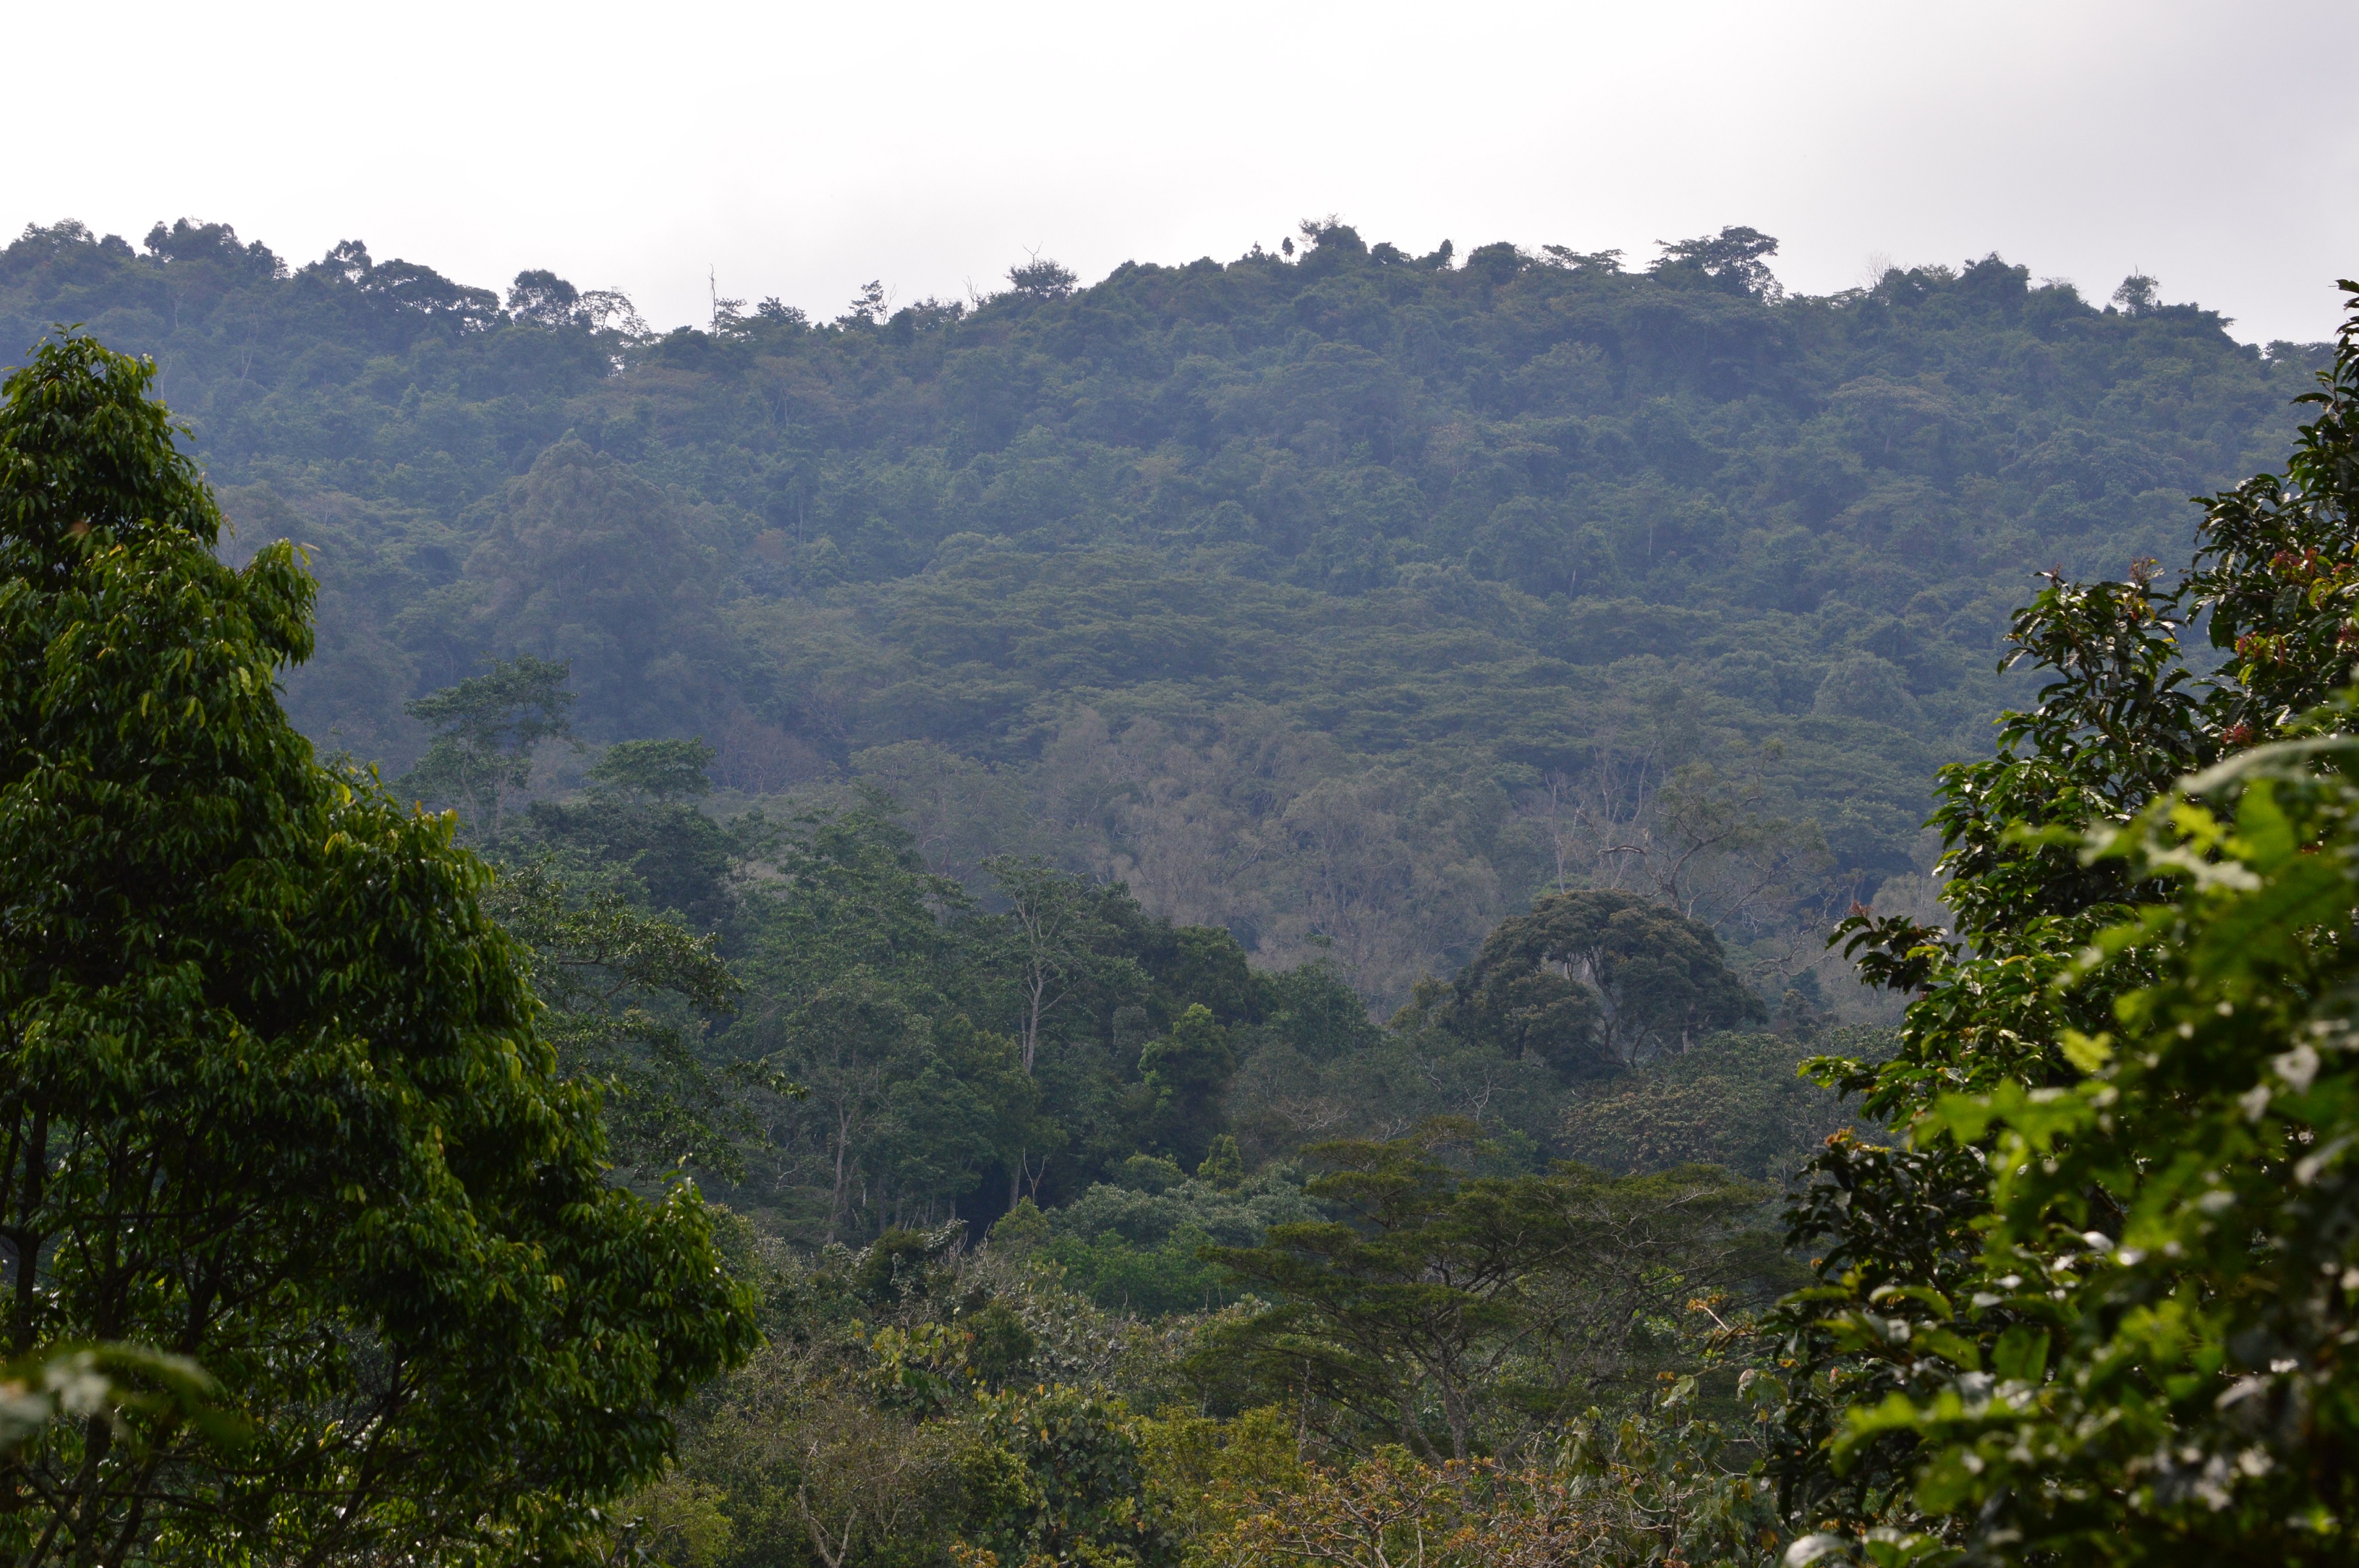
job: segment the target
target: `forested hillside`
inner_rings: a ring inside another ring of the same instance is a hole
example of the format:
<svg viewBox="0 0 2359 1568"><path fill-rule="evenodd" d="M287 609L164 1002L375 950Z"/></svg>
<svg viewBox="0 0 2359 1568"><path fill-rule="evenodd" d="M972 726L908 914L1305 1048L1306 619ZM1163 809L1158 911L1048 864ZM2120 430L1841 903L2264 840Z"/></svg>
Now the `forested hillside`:
<svg viewBox="0 0 2359 1568"><path fill-rule="evenodd" d="M2359 906L2359 296L2333 349L2249 351L2134 277L2104 311L1992 261L1821 301L1780 297L1750 231L1671 248L1646 275L1559 252L1407 259L1327 224L1275 257L1120 273L1086 293L1046 262L973 308L865 303L832 325L717 303L711 331L649 335L619 299L527 273L505 300L349 246L296 273L219 229L158 230L146 252L61 228L5 253L11 297L156 343L197 420L176 434L152 362L60 327L0 395L0 1558L14 1561L656 1562L676 1568L1571 1568L2351 1563L2359 1249L2353 909ZM2219 481L2190 553L2171 544L2174 492ZM1984 741L2003 646L2028 696ZM2004 617L2027 567L2078 560Z"/></svg>
<svg viewBox="0 0 2359 1568"><path fill-rule="evenodd" d="M1829 298L1783 295L1751 230L1670 246L1652 263L1500 244L1414 258L1332 221L1306 226L1299 253L1123 267L1089 287L1041 260L980 301L898 301L872 286L833 321L723 299L708 330L647 333L625 299L527 272L502 295L348 244L298 266L212 224L160 225L138 247L68 224L28 232L0 255L0 335L14 351L61 321L151 355L247 553L279 535L307 543L323 583L318 656L290 679L290 711L313 736L400 772L427 739L403 705L516 654L570 662L576 732L591 741L703 736L727 805L868 781L892 792L928 868L977 885L987 855L1026 851L1128 886L1149 914L1227 928L1264 965L1329 954L1364 993L1397 1001L1422 972L1448 974L1535 892L1586 883L1639 887L1716 925L1769 999L1801 967L1792 938L1830 905L1918 871L1931 767L1987 751L2000 634L2039 567L2116 574L2139 556L2181 557L2194 514L2184 503L2281 452L2315 353L2236 344L2219 318L2132 278L2106 307L2000 260L1902 271ZM586 756L546 748L538 793L573 788Z"/></svg>

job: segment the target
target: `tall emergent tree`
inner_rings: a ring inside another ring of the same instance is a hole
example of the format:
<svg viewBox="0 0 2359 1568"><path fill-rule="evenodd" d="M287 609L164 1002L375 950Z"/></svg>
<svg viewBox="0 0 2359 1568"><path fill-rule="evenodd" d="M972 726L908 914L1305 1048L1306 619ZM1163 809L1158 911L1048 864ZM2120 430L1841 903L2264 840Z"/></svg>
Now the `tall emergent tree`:
<svg viewBox="0 0 2359 1568"><path fill-rule="evenodd" d="M1016 1017L1023 1068L1028 1075L1035 1070L1043 1026L1049 1016L1079 992L1102 963L1098 948L1106 935L1088 882L1057 870L1041 857L1002 855L985 860L984 867L1008 903L1008 961L1017 992Z"/></svg>
<svg viewBox="0 0 2359 1568"><path fill-rule="evenodd" d="M276 676L310 651L312 582L284 545L232 571L212 554L222 520L148 389L155 368L72 335L47 344L0 391L0 1360L71 1340L134 1343L201 1365L249 1433L240 1446L212 1444L167 1400L46 1426L0 1463L0 1558L14 1563L230 1561L266 1542L273 1560L305 1563L554 1561L592 1530L598 1503L659 1473L672 1437L665 1408L751 1347L751 1305L720 1271L698 1196L684 1187L652 1204L609 1184L595 1093L558 1081L516 947L483 912L486 869L451 841L450 821L405 809L368 775L323 768L278 708Z"/></svg>
<svg viewBox="0 0 2359 1568"><path fill-rule="evenodd" d="M472 806L478 830L495 843L500 838L505 798L528 783L536 750L543 741L571 738L570 710L576 697L565 687L571 668L564 663L526 656L491 661L484 673L407 704L407 712L436 729L428 751L401 783L430 801Z"/></svg>
<svg viewBox="0 0 2359 1568"><path fill-rule="evenodd" d="M2209 499L2193 567L2168 591L2143 568L2120 583L2052 583L2015 622L2016 654L2056 672L2031 712L2006 715L1997 757L1945 770L1937 820L1947 840L1952 933L1859 916L1848 927L1871 977L1918 994L1892 1063L1828 1069L1908 1133L1892 1149L1836 1139L1793 1219L1793 1238L1820 1254L1821 1284L1787 1303L1790 1381L1777 1470L1789 1519L1810 1530L1788 1562L1862 1556L1880 1563L2321 1564L2359 1561L2359 312L2353 315L2287 469ZM2225 665L2199 679L2183 660L2176 632L2200 615Z"/></svg>

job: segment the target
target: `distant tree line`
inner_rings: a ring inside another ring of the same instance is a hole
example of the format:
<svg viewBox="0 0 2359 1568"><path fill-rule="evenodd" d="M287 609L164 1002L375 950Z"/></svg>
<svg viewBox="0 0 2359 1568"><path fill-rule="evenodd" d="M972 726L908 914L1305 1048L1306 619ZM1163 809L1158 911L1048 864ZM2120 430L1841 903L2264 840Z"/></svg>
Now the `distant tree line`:
<svg viewBox="0 0 2359 1568"><path fill-rule="evenodd" d="M137 246L63 222L0 251L0 328L25 344L60 320L152 354L239 531L233 556L282 535L307 545L322 582L321 651L289 677L290 709L310 733L401 770L427 743L407 704L482 675L485 656L565 663L586 740L707 739L715 784L742 797L880 783L898 798L930 868L971 883L989 853L1039 853L1068 871L1125 881L1152 913L1231 929L1259 961L1288 968L1324 953L1362 989L1397 1003L1421 970L1448 975L1536 891L1604 877L1712 923L1748 973L1784 968L1817 911L1923 873L1924 780L1940 762L1986 750L1999 642L2031 565L2104 572L2182 550L2182 499L2256 469L2291 436L2286 410L2318 351L2235 344L2219 319L2135 278L2105 307L1997 259L1903 270L1825 298L1779 289L1772 239L1744 228L1669 245L1652 262L1495 243L1413 257L1325 219L1286 253L1123 268L1088 286L1043 258L986 300L888 304L880 282L826 320L773 301L658 335L618 297L531 270L499 295L349 243L296 266L218 223L161 224ZM1731 892L1779 867L1762 898L1692 909L1625 851L1676 839L1682 794L1743 804Z"/></svg>

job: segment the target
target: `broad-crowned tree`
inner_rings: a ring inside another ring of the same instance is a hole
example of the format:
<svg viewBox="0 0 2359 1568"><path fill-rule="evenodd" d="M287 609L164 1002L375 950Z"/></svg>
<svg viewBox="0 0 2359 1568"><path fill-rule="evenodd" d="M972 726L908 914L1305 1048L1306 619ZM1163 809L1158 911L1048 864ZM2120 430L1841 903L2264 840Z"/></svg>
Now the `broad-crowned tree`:
<svg viewBox="0 0 2359 1568"><path fill-rule="evenodd" d="M407 809L368 775L322 766L280 710L274 681L310 649L311 580L284 544L233 571L213 555L221 518L149 389L155 368L74 336L45 344L0 395L0 1234L8 1245L0 1343L7 1359L66 1340L134 1343L201 1365L250 1432L241 1447L218 1447L167 1403L45 1426L0 1467L0 1557L17 1563L223 1560L262 1550L288 1563L560 1561L593 1528L596 1505L659 1474L672 1440L667 1408L755 1342L749 1300L721 1273L699 1197L684 1186L652 1203L612 1184L595 1092L561 1082L537 1019L522 952L484 913L485 866L452 843L451 821Z"/></svg>
<svg viewBox="0 0 2359 1568"><path fill-rule="evenodd" d="M711 788L708 772L716 755L712 748L701 740L629 740L608 747L586 773L593 788L613 792L629 800L659 803L706 795Z"/></svg>
<svg viewBox="0 0 2359 1568"><path fill-rule="evenodd" d="M1569 1077L1609 1074L1647 1054L1683 1049L1701 1034L1765 1017L1760 1001L1727 964L1720 940L1707 925L1634 893L1601 888L1542 897L1526 914L1500 922L1447 992L1437 987L1420 988L1419 1003L1443 1006L1446 1022L1462 1033L1497 1044L1513 1055L1534 1055Z"/></svg>
<svg viewBox="0 0 2359 1568"><path fill-rule="evenodd" d="M571 738L570 712L575 695L564 689L569 665L526 655L513 660L494 660L484 673L407 704L410 716L435 727L428 751L398 784L432 803L471 806L476 833L495 843L502 834L505 798L528 784L537 749L543 741Z"/></svg>

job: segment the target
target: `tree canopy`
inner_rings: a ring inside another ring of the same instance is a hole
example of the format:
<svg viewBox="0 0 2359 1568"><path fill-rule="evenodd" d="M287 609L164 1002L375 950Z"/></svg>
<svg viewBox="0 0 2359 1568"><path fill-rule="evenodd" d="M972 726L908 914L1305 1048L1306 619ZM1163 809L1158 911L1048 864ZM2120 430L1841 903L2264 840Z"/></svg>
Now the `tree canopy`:
<svg viewBox="0 0 2359 1568"><path fill-rule="evenodd" d="M1608 1076L1648 1055L1684 1050L1701 1036L1766 1019L1762 1000L1730 968L1712 927L1658 903L1615 890L1582 890L1538 899L1527 913L1501 921L1446 994L1431 983L1419 990L1419 1008L1443 1004L1450 1028L1501 1045L1511 1055L1533 1054L1569 1076Z"/></svg>
<svg viewBox="0 0 2359 1568"><path fill-rule="evenodd" d="M0 1441L20 1554L230 1556L234 1535L320 1558L658 1556L679 1568L1482 1560L1654 1563L2337 1561L2350 1555L2343 1083L2358 341L2252 349L2136 276L2102 307L1995 257L1792 295L1752 228L1666 244L1652 263L1498 243L1412 257L1329 217L1271 253L1082 278L1037 256L992 297L898 304L880 278L827 322L770 299L669 334L544 269L497 295L349 242L299 269L217 223L159 224L140 249L61 223L0 252L0 326L76 317L159 355L162 373L64 331L8 384L0 428L5 1049ZM2212 495L2181 578L2179 498L2249 474L2292 442L2287 467ZM1764 1207L1807 1158L1781 1255ZM316 761L303 730L400 773ZM1810 951L1847 902L1844 957ZM2325 366L2307 426L2284 407Z"/></svg>
<svg viewBox="0 0 2359 1568"><path fill-rule="evenodd" d="M972 881L982 858L1014 852L1121 876L1153 913L1226 926L1271 964L1328 954L1356 986L1397 1004L1422 969L1447 975L1556 874L1592 823L1648 816L1658 784L1702 763L1755 824L1787 824L1783 862L1866 893L1924 870L1917 837L1934 767L1988 749L1986 718L2007 696L1987 670L2032 566L2104 575L2183 551L2182 500L2257 470L2285 445L2312 349L2239 346L2216 315L2146 287L2109 306L1998 258L1900 270L1826 297L1778 289L1774 239L1742 226L1669 245L1652 265L1545 245L1481 244L1414 256L1325 219L1290 253L1123 266L1087 285L1044 260L980 303L874 298L836 314L771 306L650 334L618 302L539 269L520 274L506 301L353 243L298 265L213 222L162 226L141 246L59 223L0 251L0 329L22 343L61 319L154 354L248 548L281 535L311 546L322 585L321 649L289 676L289 707L310 732L400 771L430 740L403 705L484 673L484 656L568 664L584 742L704 738L721 790L761 796L851 776L890 789L915 817L930 868ZM1753 909L1723 940L1789 946L1783 913Z"/></svg>

